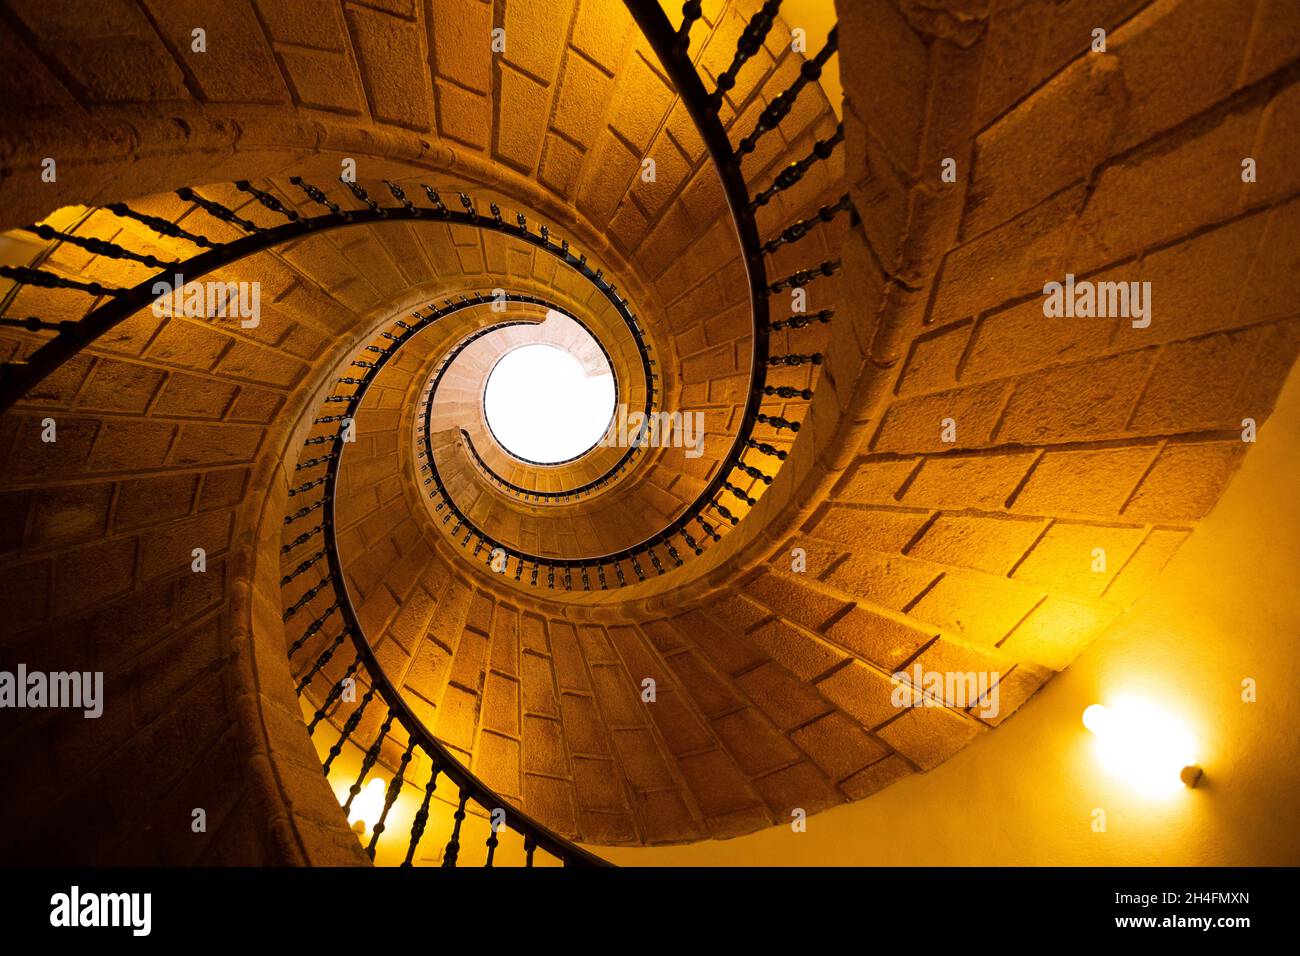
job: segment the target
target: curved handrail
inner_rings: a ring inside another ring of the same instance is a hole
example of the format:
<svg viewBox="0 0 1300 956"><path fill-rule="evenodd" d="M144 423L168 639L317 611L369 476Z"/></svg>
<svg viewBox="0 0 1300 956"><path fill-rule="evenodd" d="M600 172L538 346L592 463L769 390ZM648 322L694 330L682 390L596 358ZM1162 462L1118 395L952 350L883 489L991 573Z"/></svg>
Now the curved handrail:
<svg viewBox="0 0 1300 956"><path fill-rule="evenodd" d="M593 492L617 477L617 473L612 469L605 474L582 485L567 489L555 491L525 488L512 482L500 475L485 461L475 445L469 432L461 427L460 434L473 460L487 479L494 484L525 500L549 500L566 501L580 498L584 493Z"/></svg>
<svg viewBox="0 0 1300 956"><path fill-rule="evenodd" d="M237 185L289 220L271 228L256 226L217 203L202 198L191 186L175 191L220 221L235 221L250 234L219 244L165 220L135 212L123 202L104 207L119 217L135 220L161 235L189 241L205 250L181 262L161 262L151 256L140 256L115 243L60 233L45 227L31 227L32 231L88 247L109 258L129 259L159 268L158 273L130 288L115 288L96 283L84 283L38 269L0 265L0 276L37 287L70 289L110 299L77 321L48 322L35 318L6 320L4 324L36 330L51 330L57 333L23 361L0 365L0 413L7 410L53 371L111 329L158 298L155 289L161 281L170 284L178 272L186 284L247 257L308 234L387 221L430 221L500 232L547 252L591 282L613 307L636 342L649 396L653 397L657 378L647 339L627 301L604 276L603 269L592 269L585 254L574 254L567 239L552 243L548 226L544 225L535 233L528 228L524 214L518 213L519 226L508 225L497 209L492 218L481 216L468 195L459 193L465 212L449 210L433 187L423 186L435 203L433 207L415 206L395 183L384 182L403 205L381 207L356 183L343 182L368 208L347 211L327 199L320 190L295 176L290 180L329 212L309 219L287 208L272 196L241 180Z"/></svg>
<svg viewBox="0 0 1300 956"><path fill-rule="evenodd" d="M630 548L608 555L578 559L541 558L516 552L516 582L530 560L534 586L543 563L548 569L548 587L555 587L554 570L563 568L565 589L572 589L571 568L580 568L584 589L590 589L588 568L595 568L605 589L605 566L612 563L621 586L626 583L621 561L628 559L640 580L646 577L636 558L647 554L659 574L665 573L654 547L663 545L679 567L683 563L671 539L679 535L697 555L703 551L686 525L693 521L715 542L722 538L703 516L710 507L733 527L740 522L719 500L724 491L753 506L757 500L730 479L735 471L768 485L774 478L742 460L750 449L783 462L787 453L752 437L757 423L797 433L799 424L761 411L765 397L810 399L812 390L766 384L768 367L821 363L820 354L770 356L769 332L781 328L796 330L830 318L829 311L772 322L768 296L836 272L839 261L826 261L770 282L764 257L846 210L857 219L847 195L762 243L754 213L775 195L796 185L813 162L826 159L843 140L843 126L777 175L771 185L751 197L740 167L759 139L781 123L804 86L815 80L837 45L835 29L788 89L769 101L752 130L733 150L718 111L742 64L758 51L773 23L781 0L768 0L744 28L732 62L709 94L687 54L691 25L702 16L700 0L685 2L681 27L675 30L655 0L624 0L687 109L717 171L742 250L753 318L750 382L741 421L726 455L702 492L669 526ZM181 239L203 250L181 263L164 263L111 242L35 226L30 230L117 259L129 259L162 271L129 290L70 279L33 267L0 266L0 275L34 286L72 289L110 299L78 322L0 318L0 324L56 332L24 362L0 366L0 412L9 408L36 384L96 338L154 300L156 283L181 270L187 283L239 259L311 232L384 221L435 221L493 229L545 250L593 283L617 311L638 345L650 407L658 380L645 336L624 297L565 242L551 243L547 225L532 233L522 212L508 225L494 203L491 218L480 215L468 195L458 194L465 212L450 211L434 188L421 184L433 207L416 207L396 183L384 181L399 206L380 206L358 183L342 183L367 208L344 210L314 187L293 176L290 181L328 213L307 218L244 180L234 185L288 222L262 228L187 187L176 192L208 214L249 234L220 244L173 222L137 212L121 202L106 208L115 215L138 222L161 235ZM315 661L298 686L300 695L349 634L357 654L347 676L364 667L372 686L347 720L325 770L358 725L361 713L377 693L387 710L384 725L365 755L353 798L375 762L394 718L408 731L409 741L368 848L372 855L417 744L435 764L416 818L407 863L422 836L439 773L458 784L460 801L446 859L454 866L466 804L471 800L490 812L500 803L489 788L465 768L430 734L383 672L356 616L337 546L335 509L338 473L348 415L324 415L312 423L344 422L335 434L308 438L304 446L331 444L330 453L296 463L295 471L327 464L326 475L290 490L290 497L323 485L321 500L285 516L285 527L320 509L321 524L282 546L285 557L320 533L326 546L282 578L283 585L325 560L329 572L283 612L286 622L330 585L337 600L290 646L290 658L338 611L345 628ZM352 361L366 374L337 380L357 387L351 394L326 396L325 403L345 403L349 414L356 411L370 383L410 334L449 313L494 300L481 294L416 317L416 326L398 320L399 333L381 332L394 346L364 346L379 359ZM506 825L524 835L528 858L538 845L571 864L603 863L520 812L511 812ZM462 547L476 534L475 554L492 539L474 527L455 505L438 475L431 448L426 404L424 454L445 524L459 517L453 536L469 523ZM314 728L339 698L345 677L333 683L309 729ZM489 866L496 846L495 827L487 845Z"/></svg>
<svg viewBox="0 0 1300 956"><path fill-rule="evenodd" d="M335 512L337 479L346 442L340 440L336 446L336 457L329 462L324 494L328 509L324 533L330 573L346 627L369 678L376 685L389 712L398 712L403 727L418 740L421 748L435 760L437 768L491 815L502 803L484 782L460 764L436 738L412 710L379 663L358 619L342 564L336 536L337 526ZM550 829L519 810L513 808L505 816L504 824L562 860L567 864L608 865L606 862L553 833ZM380 357L367 377L367 385L359 386L356 394L358 403L373 380L394 353Z"/></svg>
<svg viewBox="0 0 1300 956"><path fill-rule="evenodd" d="M569 252L567 241L553 246L543 226L540 238L532 236L521 221L519 230L505 228L497 212L491 222L479 217L468 200L465 214L452 214L444 209L418 210L408 203L397 209L383 209L370 201L368 210L345 213L335 205L327 216L304 219L267 195L243 183L267 206L283 213L290 222L271 228L260 228L185 189L206 212L241 223L251 234L221 246L171 223L138 214L122 203L110 208L118 215L137 219L164 235L178 235L208 249L183 263L165 263L102 240L60 234L60 238L114 258L131 258L164 271L130 289L110 289L95 283L81 283L38 270L3 266L3 273L21 283L110 296L110 301L77 322L48 323L33 319L4 322L34 330L53 329L57 334L22 364L5 366L0 398L6 408L68 358L157 297L155 284L179 271L187 283L225 265L305 233L389 219L436 219L505 230L539 245L588 278L613 303L636 340L646 378L647 403L654 398L654 378L645 338L625 302L599 272ZM454 866L459 850L459 834L467 803L471 800L490 814L504 809L492 790L451 755L410 709L379 664L357 616L338 549L335 509L338 473L346 443L342 427L331 439L309 438L304 447L332 441L329 454L295 464L295 471L327 463L326 476L289 491L291 501L307 490L323 486L320 500L285 516L284 527L320 510L320 525L281 547L281 556L289 556L319 533L325 546L281 579L282 587L324 559L329 573L283 613L285 623L329 585L336 599L290 647L290 657L323 628L328 617L337 612L343 620L342 632L316 659L297 688L300 695L327 664L348 635L357 654L345 677L334 683L308 729L311 733L342 695L343 682L363 668L372 686L349 718L331 752L330 763L356 730L361 713L377 693L388 711L382 729L363 759L361 779L372 769L394 718L407 731L409 743L400 767L389 786L385 807L367 848L372 858L388 814L403 784L403 774L416 746L428 755L433 766L420 812L416 816L407 857L408 864L424 833L430 801L440 774L453 782L459 790L456 826L443 861ZM408 339L431 322L454 312L498 301L499 297L479 294L432 310L414 325L398 321L398 333L381 333L393 347L367 346L356 354L377 356L372 360L354 359L351 365L365 369L363 377L338 380L357 387L350 396L331 396L327 401L343 399L354 412L374 379ZM529 866L538 847L570 865L608 865L603 861L559 836L520 810L510 809L501 824L523 835ZM535 296L511 294L508 300L554 308L554 304ZM497 842L495 818L487 854L490 866ZM313 424L343 420L346 414L317 418ZM352 191L364 200L364 191L353 185ZM352 789L353 799L360 790L361 778ZM402 198L400 188L390 185L396 197Z"/></svg>
<svg viewBox="0 0 1300 956"><path fill-rule="evenodd" d="M724 491L751 506L757 499L730 479L735 472L768 486L774 477L742 460L749 450L783 461L786 453L752 437L757 422L797 431L796 424L760 411L765 397L810 399L812 390L766 385L766 367L820 362L820 355L769 355L768 333L776 327L803 328L800 315L783 322L771 322L767 296L833 273L840 263L832 260L769 283L763 257L847 208L857 218L846 196L806 220L792 224L767 243L760 242L753 211L798 182L810 164L826 157L842 139L842 128L776 177L775 183L751 199L739 166L760 136L779 125L803 87L816 78L837 44L834 28L821 52L806 62L791 87L768 103L751 133L733 150L717 112L741 65L758 50L773 22L780 0L768 0L742 32L735 57L710 95L686 54L691 26L702 14L699 0L684 3L682 26L675 32L654 0L625 0L679 93L717 169L742 248L754 320L750 383L742 418L727 454L696 499L668 526L633 546L611 554L559 561L513 551L517 559L566 567L630 559L639 579L645 577L635 557L646 554L660 574L664 570L654 548L662 545L679 567L683 563L671 539L679 536L696 555L704 551L689 529L693 521L711 543L722 539L705 515L710 508L726 526L740 521L719 498ZM613 286L587 264L585 255L573 256L566 240L554 245L545 224L534 234L521 212L510 226L494 203L491 218L480 215L469 195L458 194L465 212L452 212L432 187L421 184L434 207L416 207L396 183L384 182L400 206L382 208L358 183L339 180L367 208L347 211L297 176L289 180L329 213L308 219L244 180L234 185L289 221L277 227L260 227L187 187L176 192L214 218L242 228L251 234L221 245L166 220L137 212L120 203L106 207L116 215L139 222L161 234L181 238L207 250L183 263L188 282L228 263L306 233L377 221L435 220L497 230L548 251L593 283L617 310L637 343L647 384L647 403L654 401L656 379L641 328ZM0 275L39 286L73 288L111 299L78 322L46 323L38 319L4 320L6 324L56 330L57 334L24 362L0 366L0 411L82 348L154 298L157 277L129 289L112 289L29 268L0 266ZM102 240L56 233L46 225L32 228L114 258L127 258L163 269L163 277L183 264L163 263ZM458 514L483 543L501 546ZM458 512L434 469L436 491Z"/></svg>
<svg viewBox="0 0 1300 956"><path fill-rule="evenodd" d="M565 590L572 590L571 569L581 570L584 590L590 590L586 569L597 567L602 590L608 588L603 566L614 566L620 586L627 583L620 561L629 561L639 580L646 579L637 557L647 555L658 574L666 573L654 547L663 546L678 567L684 563L671 539L679 536L697 556L704 550L688 528L695 521L712 543L722 539L704 514L710 508L728 524L735 527L740 519L718 499L724 490L751 507L758 500L730 480L735 471L769 486L774 478L742 460L750 449L783 462L788 453L753 437L757 423L797 432L799 424L760 411L765 397L811 399L811 390L768 386L765 373L769 367L822 363L820 353L773 356L769 350L769 331L780 328L798 329L830 318L828 309L811 318L796 315L779 323L771 321L768 297L785 289L801 287L838 269L839 261L828 261L770 283L764 258L782 246L799 240L819 223L828 222L845 209L856 222L856 213L847 194L809 218L791 224L766 243L760 239L754 211L797 183L812 163L826 159L843 138L842 126L831 139L817 143L809 157L787 167L772 185L751 199L740 165L759 137L779 124L806 83L813 82L837 47L837 30L831 29L826 45L813 60L806 61L795 83L765 109L752 133L733 149L719 115L722 94L732 86L738 68L757 51L773 22L781 0L769 0L743 31L734 62L720 78L715 92L709 95L686 54L691 24L702 15L699 1L684 3L682 28L674 31L659 4L653 0L624 0L664 66L704 142L720 178L744 256L754 324L750 380L744 411L730 448L700 495L664 528L630 546L617 551L580 558L552 558L512 548L483 531L457 506L437 469L427 413L424 428L424 458L435 488L429 493L442 499L435 510L447 509L443 524L456 517L453 536L468 527L461 546L476 538L475 556L487 545L497 570L503 572L514 558L518 582L526 565L532 564L531 584L536 585L541 567L548 567L548 587L554 588L554 570L563 568Z"/></svg>
<svg viewBox="0 0 1300 956"><path fill-rule="evenodd" d="M496 473L481 456L466 431L462 432L469 441L469 449L474 460L490 481L522 497L543 499L574 497L585 491L606 485L624 471L639 450L630 448L599 477L577 488L566 491L552 492L525 488L508 481ZM537 324L529 322L507 321L482 327L456 344L445 356L433 378L423 400L423 420L430 420L437 391L444 375L467 346L496 330L522 324ZM619 386L619 379L611 357L604 344L585 322L564 308L535 298L533 303L563 315L581 327L594 341L611 371L616 396ZM598 446L599 442L580 454L564 460L543 465L520 457L501 446L506 453L525 463L545 467L556 467L573 462L589 454ZM648 390L643 414L650 415L654 410L653 392ZM506 295L506 301L521 301L516 297Z"/></svg>
<svg viewBox="0 0 1300 956"><path fill-rule="evenodd" d="M742 252L749 286L753 324L753 342L751 354L750 386L741 423L724 462L739 461L752 434L763 398L762 390L769 351L770 316L766 265L756 221L740 166L720 119L716 105L712 107L698 72L687 57L681 34L673 29L659 3L654 0L626 0L626 5L661 62L703 141L720 179ZM721 491L728 472L721 467L698 498L713 498ZM688 32L691 21L689 7L698 17L700 4L687 2L683 9L684 27Z"/></svg>
<svg viewBox="0 0 1300 956"><path fill-rule="evenodd" d="M342 429L333 437L330 454L305 462L305 468L326 464L321 500L323 548L282 580L282 586L311 568L322 555L327 562L328 574L285 613L286 622L328 583L335 599L322 616L310 623L304 636L290 646L290 657L323 627L324 621L337 610L344 624L335 643L326 647L297 689L300 695L331 658L347 634L357 655L350 674L361 666L373 685L359 709L364 710L376 689L389 715L380 734L367 753L361 777L351 790L354 797L379 756L379 748L394 716L412 740L402 764L403 772L413 747L418 745L432 760L431 788L441 773L458 786L460 799L456 841L466 802L472 800L490 815L505 809L491 788L466 768L441 744L410 706L382 668L360 622L343 565L337 538L337 484L347 443ZM407 326L399 340L366 363L363 376L344 383L355 386L346 403L351 414L359 409L371 385L404 344L429 325L454 313L500 300L499 296L477 295L435 310L418 326ZM570 865L610 865L566 840L518 809L510 808L501 824L523 835L526 848L541 848ZM372 858L388 812L404 783L401 772L393 778L384 812L367 849ZM310 731L341 694L342 678L330 690ZM550 305L534 296L506 294L506 301ZM359 721L348 720L336 748L349 741ZM289 555L313 536L309 533L284 546L282 554ZM417 833L414 829L407 859L408 864L423 834L423 823ZM307 507L286 518L285 527L317 509ZM493 325L475 335L503 327L532 323L516 320ZM459 843L450 855L453 866ZM428 796L422 810L427 818ZM304 448L315 442L309 439Z"/></svg>

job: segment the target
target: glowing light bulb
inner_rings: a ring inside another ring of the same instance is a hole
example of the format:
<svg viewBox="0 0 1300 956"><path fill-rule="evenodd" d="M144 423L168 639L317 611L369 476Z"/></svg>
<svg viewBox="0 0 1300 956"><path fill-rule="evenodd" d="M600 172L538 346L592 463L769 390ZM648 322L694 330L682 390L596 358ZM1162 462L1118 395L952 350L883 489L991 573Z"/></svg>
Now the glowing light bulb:
<svg viewBox="0 0 1300 956"><path fill-rule="evenodd" d="M1108 705L1094 704L1084 710L1083 724L1094 735L1098 758L1107 772L1123 780L1142 794L1154 798L1167 797L1187 786L1195 786L1200 777L1200 769L1195 763L1195 742L1187 728L1175 717L1138 698L1123 697Z"/></svg>
<svg viewBox="0 0 1300 956"><path fill-rule="evenodd" d="M1103 704L1093 704L1086 708L1082 717L1085 727L1094 734L1100 735L1109 732L1111 724L1111 711Z"/></svg>
<svg viewBox="0 0 1300 956"><path fill-rule="evenodd" d="M385 799L385 783L377 777L371 780L353 802L348 821L354 831L363 832L372 829L382 813Z"/></svg>

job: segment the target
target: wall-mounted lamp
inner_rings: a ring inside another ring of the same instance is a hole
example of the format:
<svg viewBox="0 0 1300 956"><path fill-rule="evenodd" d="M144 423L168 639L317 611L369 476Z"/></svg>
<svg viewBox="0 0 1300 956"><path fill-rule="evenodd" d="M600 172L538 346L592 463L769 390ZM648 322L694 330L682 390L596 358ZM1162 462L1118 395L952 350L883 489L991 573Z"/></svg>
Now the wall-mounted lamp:
<svg viewBox="0 0 1300 956"><path fill-rule="evenodd" d="M360 834L372 829L382 813L384 804L386 787L382 779L374 777L370 781L353 802L348 818L348 822L354 831Z"/></svg>
<svg viewBox="0 0 1300 956"><path fill-rule="evenodd" d="M1140 699L1127 697L1116 700L1109 705L1093 704L1083 712L1083 724L1096 738L1098 756L1106 770L1145 794L1155 797L1169 796L1183 787L1195 787L1203 775L1195 757L1196 746L1192 735L1178 719Z"/></svg>

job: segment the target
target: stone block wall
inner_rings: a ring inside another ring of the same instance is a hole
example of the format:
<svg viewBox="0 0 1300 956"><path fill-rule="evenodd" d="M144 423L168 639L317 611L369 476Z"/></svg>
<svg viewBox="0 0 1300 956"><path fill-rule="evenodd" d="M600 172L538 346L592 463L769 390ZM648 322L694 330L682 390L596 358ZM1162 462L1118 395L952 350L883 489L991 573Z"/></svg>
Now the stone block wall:
<svg viewBox="0 0 1300 956"><path fill-rule="evenodd" d="M805 422L782 484L726 560L668 594L632 589L624 602L526 596L473 569L437 535L401 467L404 403L426 366L396 366L406 381L381 390L349 478L343 538L363 618L386 668L432 731L505 796L562 833L592 843L668 843L734 835L867 795L908 773L927 770L1002 721L1122 612L1214 505L1244 454L1243 419L1262 429L1300 346L1300 182L1290 160L1300 122L1300 42L1288 0L866 1L840 10L846 147L758 214L765 237L850 188L861 224L823 229L769 257L771 275L842 257L840 276L811 286L809 309L836 308L833 324L774 337L773 352L827 352L822 370L782 369L772 384L816 385L815 399L779 410ZM106 672L109 707L100 721L37 713L6 721L0 754L37 784L4 791L5 806L32 824L6 857L131 862L346 862L357 854L312 770L283 662L271 667L281 605L315 580L306 575L280 595L274 521L285 513L291 460L321 389L381 321L504 276L582 301L586 293L494 238L387 223L314 235L223 269L218 278L263 283L262 325L135 314L60 368L0 420L0 659ZM748 291L714 171L653 56L615 1L290 6L262 0L214 8L146 2L64 8L16 1L2 16L0 207L12 228L72 204L119 200L222 241L237 235L167 191L188 184L265 226L277 219L224 182L247 177L306 210L287 173L329 184L344 157L358 158L363 178L466 188L562 227L628 291L660 349L668 402L707 409L732 429L748 372ZM919 662L927 670L998 671L1003 712L987 718L968 706L894 707L889 675ZM1043 286L1070 273L1082 281L1151 282L1151 323L1043 315ZM779 30L742 71L721 110L734 143L800 67ZM753 191L835 129L835 114L817 88L742 166ZM196 251L103 209L62 211L59 225L170 259ZM690 49L710 84L726 66L752 3L710 3ZM129 286L150 271L60 244L41 267L65 276ZM92 304L84 294L25 287L6 303L5 315L77 320ZM665 513L708 482L708 467L658 472L637 487ZM44 335L5 331L0 356L22 360ZM208 53L189 51L194 18L207 20ZM207 837L188 831L190 806L208 807ZM59 159L59 181L36 188L43 157ZM494 58L483 38L504 28L507 51ZM55 419L59 441L41 442L42 419ZM207 571L191 572L192 548L206 549ZM656 181L640 179L643 158L656 159Z"/></svg>

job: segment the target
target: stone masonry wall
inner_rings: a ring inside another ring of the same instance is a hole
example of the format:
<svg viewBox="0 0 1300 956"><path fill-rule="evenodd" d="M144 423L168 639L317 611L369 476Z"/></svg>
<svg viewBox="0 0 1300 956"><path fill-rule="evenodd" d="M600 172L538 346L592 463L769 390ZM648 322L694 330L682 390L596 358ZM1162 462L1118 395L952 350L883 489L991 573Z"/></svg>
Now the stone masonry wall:
<svg viewBox="0 0 1300 956"><path fill-rule="evenodd" d="M760 213L765 236L850 186L862 225L817 234L772 258L773 276L842 253L842 278L814 290L810 309L836 306L835 326L786 336L772 350L829 352L814 401L786 413L807 421L799 480L727 566L674 598L602 609L523 599L473 575L411 522L374 523L354 572L386 665L430 728L503 794L563 833L591 843L666 843L738 834L866 795L907 773L928 769L1001 721L1120 614L1212 507L1244 453L1243 419L1262 427L1300 347L1299 37L1289 0L865 0L840 9L846 143L839 160ZM6 719L0 754L38 784L3 793L5 805L32 825L6 857L131 862L345 862L356 855L332 809L266 785L272 760L249 728L276 718L250 696L246 631L275 625L271 578L252 556L267 545L284 450L331 372L377 321L484 274L469 243L432 248L407 226L323 234L243 261L220 276L263 282L262 327L136 315L61 368L0 421L0 650L4 661L107 671L109 708L99 722L58 714ZM0 136L0 204L14 227L70 203L150 196L140 207L223 239L232 235L163 190L244 177L267 183L292 169L329 183L340 156L358 154L370 176L483 184L575 232L639 300L670 359L673 401L733 414L745 381L748 315L737 249L704 150L619 3L432 3L204 6L118 0L77 9L13 1L0 14L6 124ZM919 661L927 670L998 670L1005 711L992 719L954 705L900 710L888 703L889 674ZM1152 323L1043 316L1043 285L1069 273L1083 280L1151 282ZM730 134L740 137L799 66L775 31L723 104ZM744 166L752 188L835 128L825 100L812 97ZM749 5L711 3L691 49L710 79L726 66ZM98 210L76 229L167 258L194 251ZM148 271L60 245L44 267L115 284L142 281ZM89 305L83 295L24 288L5 314L78 319ZM412 515L396 471L374 504ZM512 39L498 60L470 40L496 25ZM207 58L187 53L191 21L210 18ZM228 185L204 193L270 224ZM35 190L41 157L60 157L60 182ZM0 335L5 359L28 354L33 335ZM189 808L208 801L207 838L188 833ZM658 183L638 179L644 154L657 158ZM42 418L56 418L59 442L40 442ZM209 570L190 572L191 548L202 545ZM708 480L704 472L679 478L681 493ZM644 678L656 679L656 703L641 702ZM1094 28L1106 30L1106 52L1090 51Z"/></svg>

